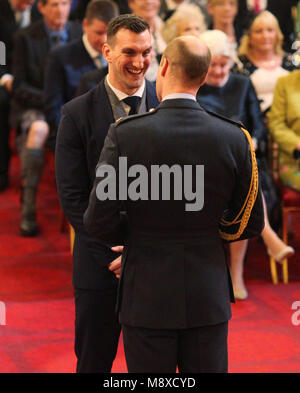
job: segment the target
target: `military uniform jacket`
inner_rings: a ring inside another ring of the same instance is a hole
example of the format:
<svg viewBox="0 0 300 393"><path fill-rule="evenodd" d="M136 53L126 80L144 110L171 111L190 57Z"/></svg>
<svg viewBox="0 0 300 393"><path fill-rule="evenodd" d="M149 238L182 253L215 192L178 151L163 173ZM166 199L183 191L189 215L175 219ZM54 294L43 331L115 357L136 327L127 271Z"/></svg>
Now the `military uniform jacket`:
<svg viewBox="0 0 300 393"><path fill-rule="evenodd" d="M198 103L187 99L164 100L153 113L131 117L111 126L97 168L108 164L118 169L119 157L126 157L128 168L136 164L143 165L150 174L152 165L182 166L189 165L204 165L204 205L200 211L186 211L186 199L154 200L125 200L129 227L125 231L120 216L120 202L116 200L99 201L96 194L101 177L96 178L84 220L85 226L89 233L105 241L124 245L122 274L120 279L118 308L120 312L120 322L129 326L159 329L183 329L217 324L227 321L231 316L230 303L233 299L231 282L225 255L224 242L219 233L221 217L235 216L242 206L249 189L252 171L248 141L238 125L208 113L201 108ZM240 239L259 235L263 227L263 210L259 191L247 226ZM196 175L193 171L193 185L196 181ZM225 226L222 231L232 231ZM128 184L135 179L129 179Z"/></svg>

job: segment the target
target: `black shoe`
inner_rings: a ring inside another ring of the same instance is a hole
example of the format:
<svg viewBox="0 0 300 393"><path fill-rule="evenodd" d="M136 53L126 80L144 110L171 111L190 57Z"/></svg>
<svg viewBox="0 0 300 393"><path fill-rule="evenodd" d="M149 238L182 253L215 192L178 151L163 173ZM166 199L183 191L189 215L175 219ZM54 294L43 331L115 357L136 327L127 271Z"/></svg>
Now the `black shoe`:
<svg viewBox="0 0 300 393"><path fill-rule="evenodd" d="M34 237L39 233L39 229L37 223L35 219L29 219L25 217L23 217L23 218L20 225L20 232L22 236L27 237Z"/></svg>
<svg viewBox="0 0 300 393"><path fill-rule="evenodd" d="M3 191L8 188L8 176L6 175L0 175L0 192Z"/></svg>

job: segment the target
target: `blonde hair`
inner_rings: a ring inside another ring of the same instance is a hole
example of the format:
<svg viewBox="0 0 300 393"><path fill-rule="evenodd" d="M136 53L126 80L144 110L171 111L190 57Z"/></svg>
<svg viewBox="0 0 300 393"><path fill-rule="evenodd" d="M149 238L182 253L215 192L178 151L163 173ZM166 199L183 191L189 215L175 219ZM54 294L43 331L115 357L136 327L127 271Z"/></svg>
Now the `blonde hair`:
<svg viewBox="0 0 300 393"><path fill-rule="evenodd" d="M251 50L250 37L252 29L261 21L264 20L268 24L272 25L275 29L277 33L277 41L275 47L275 54L281 55L285 52L282 50L283 36L277 18L269 11L265 10L256 16L252 22L250 27L247 33L243 35L238 51L238 55L248 55Z"/></svg>
<svg viewBox="0 0 300 393"><path fill-rule="evenodd" d="M201 34L200 33L199 39L205 43L210 50L212 56L224 56L229 58L234 61L235 55L235 54L232 48L232 46L229 40L227 35L222 31L218 30L208 30Z"/></svg>
<svg viewBox="0 0 300 393"><path fill-rule="evenodd" d="M177 10L173 14L170 18L168 18L163 27L161 31L162 36L167 44L168 43L178 36L178 23L182 21L186 21L198 19L199 23L200 31L205 31L207 27L205 21L204 17L199 7L193 4L187 4L185 5L179 6Z"/></svg>

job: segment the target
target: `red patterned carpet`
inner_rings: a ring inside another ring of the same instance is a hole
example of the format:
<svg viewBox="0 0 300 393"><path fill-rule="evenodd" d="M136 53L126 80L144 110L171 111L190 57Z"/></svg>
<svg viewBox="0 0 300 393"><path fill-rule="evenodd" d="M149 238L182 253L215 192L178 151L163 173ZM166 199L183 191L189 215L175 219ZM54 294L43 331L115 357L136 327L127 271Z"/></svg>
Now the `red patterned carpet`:
<svg viewBox="0 0 300 393"><path fill-rule="evenodd" d="M43 177L38 199L39 221L42 232L37 238L27 239L19 236L18 227L20 217L19 194L19 160L14 156L11 171L11 186L7 191L0 194L0 303L5 306L6 325L0 325L0 372L16 373L75 372L75 357L73 353L74 325L74 306L72 296L71 274L72 268L68 234L60 232L60 211L55 189L53 159L49 157ZM248 254L245 273L249 296L247 301L235 303L232 307L233 313L229 333L229 372L273 372L277 373L300 372L300 325L296 326L292 324L292 303L300 300L300 217L296 217L292 220L296 235L291 243L298 253L289 262L290 283L274 286L271 282L268 261L264 246L256 241L251 241ZM126 366L121 342L118 355L113 368L113 372L126 372ZM4 323L1 316L0 323Z"/></svg>

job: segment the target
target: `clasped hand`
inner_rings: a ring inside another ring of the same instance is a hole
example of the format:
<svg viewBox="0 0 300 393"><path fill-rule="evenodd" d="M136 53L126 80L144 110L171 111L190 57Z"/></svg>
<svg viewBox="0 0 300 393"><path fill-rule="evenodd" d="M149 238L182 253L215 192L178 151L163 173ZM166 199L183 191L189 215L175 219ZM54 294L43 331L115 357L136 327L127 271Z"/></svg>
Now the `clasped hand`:
<svg viewBox="0 0 300 393"><path fill-rule="evenodd" d="M108 269L114 273L119 280L121 272L122 265L121 267L122 255L119 256L119 257L114 260L108 265ZM124 247L122 246L116 246L111 248L111 250L115 252L122 253Z"/></svg>

